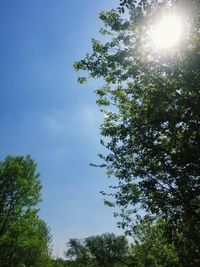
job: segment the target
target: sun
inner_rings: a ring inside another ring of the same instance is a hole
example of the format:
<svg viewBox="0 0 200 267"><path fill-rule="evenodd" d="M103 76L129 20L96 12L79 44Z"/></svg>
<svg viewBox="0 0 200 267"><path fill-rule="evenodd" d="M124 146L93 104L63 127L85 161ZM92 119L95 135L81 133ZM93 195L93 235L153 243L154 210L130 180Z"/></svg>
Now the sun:
<svg viewBox="0 0 200 267"><path fill-rule="evenodd" d="M177 16L173 15L167 15L169 16L164 16L157 25L153 26L150 35L150 37L152 41L154 47L158 49L169 49L176 45L180 42L182 34L183 26L181 19Z"/></svg>

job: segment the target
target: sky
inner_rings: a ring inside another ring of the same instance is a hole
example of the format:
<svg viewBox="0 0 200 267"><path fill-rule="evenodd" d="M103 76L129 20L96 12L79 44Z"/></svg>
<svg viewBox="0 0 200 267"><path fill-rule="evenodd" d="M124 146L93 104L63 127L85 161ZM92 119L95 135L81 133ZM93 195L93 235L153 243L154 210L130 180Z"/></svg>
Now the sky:
<svg viewBox="0 0 200 267"><path fill-rule="evenodd" d="M104 206L103 197L99 192L107 189L111 181L106 177L105 170L91 167L88 164L98 162L97 154L101 153L103 149L100 144L99 128L102 120L102 116L95 102L94 90L101 84L97 81L92 81L85 85L77 85L78 74L73 70L73 63L78 60L84 58L85 53L91 51L91 38L99 38L98 30L103 26L98 19L98 13L103 10L109 10L118 4L118 0L76 0L72 1L62 0L1 0L0 19L0 114L1 138L0 161L8 155L25 155L30 154L37 163L43 187L42 192L42 202L40 206L40 217L45 220L51 231L55 256L63 256L65 245L69 238L82 238L92 235L101 234L107 232L121 233L116 224L117 220L113 216L113 210Z"/></svg>

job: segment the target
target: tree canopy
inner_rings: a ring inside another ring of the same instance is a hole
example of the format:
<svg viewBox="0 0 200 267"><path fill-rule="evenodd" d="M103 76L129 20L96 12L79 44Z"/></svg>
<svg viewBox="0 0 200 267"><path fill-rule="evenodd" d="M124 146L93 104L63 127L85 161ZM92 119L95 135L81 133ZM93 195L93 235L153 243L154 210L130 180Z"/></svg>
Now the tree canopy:
<svg viewBox="0 0 200 267"><path fill-rule="evenodd" d="M88 237L83 240L75 239L70 239L67 244L67 249L65 253L65 257L75 260L76 267L77 265L84 266L92 266L111 267L115 266L115 264L119 263L124 264L128 255L127 249L128 247L128 243L125 236L117 236L112 233L106 233L101 235L93 236Z"/></svg>
<svg viewBox="0 0 200 267"><path fill-rule="evenodd" d="M93 51L82 60L74 64L75 69L86 71L91 78L104 78L105 84L96 90L98 104L104 114L104 120L101 127L102 138L101 143L107 148L108 154L99 156L105 161L99 165L107 168L107 173L117 178L119 184L111 186L114 200L111 204L122 206L122 220L120 225L124 228L132 229L135 218L140 220L147 216L153 219L161 218L168 222L168 238L177 247L183 266L195 266L199 265L200 213L200 134L199 130L200 120L199 106L200 102L200 42L199 38L200 22L200 6L199 1L171 0L160 1L154 0L143 0L139 1L127 0L121 0L118 9L100 13L100 18L105 26L99 31L108 37L103 41L92 39L92 47ZM157 50L151 40L150 33L156 22L166 14L178 14L184 22L184 30L182 40L179 44L168 50ZM86 81L88 77L79 77L80 82ZM131 214L137 215L131 218Z"/></svg>
<svg viewBox="0 0 200 267"><path fill-rule="evenodd" d="M30 156L25 157L21 156L8 156L5 160L0 162L0 256L0 266L5 267L28 266L39 267L48 265L48 258L50 254L50 244L51 238L49 230L44 221L39 218L37 205L40 201L41 189L41 183L39 179L39 176L36 171L36 163L32 160Z"/></svg>
<svg viewBox="0 0 200 267"><path fill-rule="evenodd" d="M85 243L91 254L95 259L98 265L101 266L110 267L114 266L115 263L122 263L125 261L127 254L127 247L128 243L125 237L123 236L115 236L117 235L110 233L106 233L108 234L104 234L97 236L92 236L85 239Z"/></svg>
<svg viewBox="0 0 200 267"><path fill-rule="evenodd" d="M169 243L165 234L166 222L160 220L155 224L148 220L146 220L136 226L134 243L129 244L125 236L117 236L111 233L94 236L90 236L82 240L78 239L70 239L67 243L67 248L65 255L68 260L63 262L61 266L100 267L169 267L178 267L182 266L180 263L177 252L173 244ZM62 263L59 259L56 263Z"/></svg>

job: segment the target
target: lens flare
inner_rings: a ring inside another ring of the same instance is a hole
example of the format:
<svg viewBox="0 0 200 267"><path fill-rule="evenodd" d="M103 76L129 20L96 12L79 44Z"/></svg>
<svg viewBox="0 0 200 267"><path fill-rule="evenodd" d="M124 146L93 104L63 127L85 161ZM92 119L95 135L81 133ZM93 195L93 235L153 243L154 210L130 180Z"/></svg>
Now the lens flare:
<svg viewBox="0 0 200 267"><path fill-rule="evenodd" d="M150 36L151 39L155 48L160 49L167 49L171 48L177 44L178 44L181 38L183 27L182 23L179 17L174 15L169 15L164 17L163 17L159 23L153 27Z"/></svg>

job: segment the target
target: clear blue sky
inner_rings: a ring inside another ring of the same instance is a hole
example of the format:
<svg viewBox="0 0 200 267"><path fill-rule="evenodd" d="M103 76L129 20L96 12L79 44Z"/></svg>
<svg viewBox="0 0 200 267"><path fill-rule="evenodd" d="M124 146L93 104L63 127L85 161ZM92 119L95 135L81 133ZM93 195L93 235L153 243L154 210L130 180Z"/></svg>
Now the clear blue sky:
<svg viewBox="0 0 200 267"><path fill-rule="evenodd" d="M116 226L116 221L113 217L113 210L104 206L99 191L106 189L110 183L103 170L90 167L88 163L99 161L96 155L103 150L99 142L99 127L101 120L101 116L95 103L95 96L93 92L98 82L92 82L83 86L77 85L77 75L73 70L73 62L84 57L85 53L91 50L90 41L92 37L98 37L98 31L101 25L98 19L98 13L102 10L108 10L117 5L118 0L78 0L74 1L60 0L9 0L1 1L0 16L0 108L1 142L0 157L2 161L7 154L18 155L25 155L30 154L37 162L43 186L42 194L43 200L41 207L40 215L47 222L53 236L54 254L61 256L67 240L74 237L81 238L91 235L107 232L120 233Z"/></svg>

